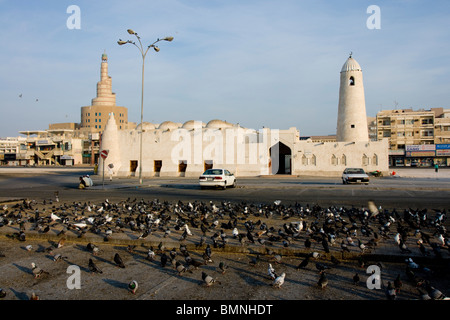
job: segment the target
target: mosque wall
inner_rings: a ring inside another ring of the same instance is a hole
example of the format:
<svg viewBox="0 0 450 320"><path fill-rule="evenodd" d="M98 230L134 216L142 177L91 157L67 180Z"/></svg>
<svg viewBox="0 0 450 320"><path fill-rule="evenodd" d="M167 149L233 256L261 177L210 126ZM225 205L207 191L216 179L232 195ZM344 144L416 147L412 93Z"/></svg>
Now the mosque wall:
<svg viewBox="0 0 450 320"><path fill-rule="evenodd" d="M160 177L197 177L207 169L210 164L214 168L225 168L239 177L269 175L277 173L295 175L341 175L345 167L361 167L368 171L379 170L388 173L387 140L364 142L333 142L319 143L299 140L299 131L295 128L283 130L265 128L260 130L247 129L237 125L227 124L223 126L208 126L201 122L189 127L178 123L166 122L160 125L144 124L142 156L143 160L142 177ZM140 142L140 128L129 130L118 130L113 116L103 134L102 149L106 149L110 152L105 162L106 166L113 163L113 175L122 177L139 176ZM100 171L103 164L101 160Z"/></svg>

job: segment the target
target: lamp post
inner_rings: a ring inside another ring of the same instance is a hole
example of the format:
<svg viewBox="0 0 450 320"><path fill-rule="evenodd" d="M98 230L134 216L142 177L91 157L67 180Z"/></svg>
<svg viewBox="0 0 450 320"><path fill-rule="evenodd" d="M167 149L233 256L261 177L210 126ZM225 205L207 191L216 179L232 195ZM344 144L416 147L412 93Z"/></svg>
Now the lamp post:
<svg viewBox="0 0 450 320"><path fill-rule="evenodd" d="M142 77L141 100L141 109L140 132L140 153L139 158L140 156L139 163L139 183L142 184L142 165L143 167L142 158L142 152L143 130L143 110L144 88L144 70L145 58L147 53L150 48L153 48L158 53L160 49L155 44L161 41L172 41L174 37L166 37L162 39L158 39L148 46L145 52L140 38L136 32L129 28L127 31L130 35L135 35L139 42L139 47L135 42L130 40L124 41L120 39L117 43L120 45L131 43L138 48L142 56Z"/></svg>

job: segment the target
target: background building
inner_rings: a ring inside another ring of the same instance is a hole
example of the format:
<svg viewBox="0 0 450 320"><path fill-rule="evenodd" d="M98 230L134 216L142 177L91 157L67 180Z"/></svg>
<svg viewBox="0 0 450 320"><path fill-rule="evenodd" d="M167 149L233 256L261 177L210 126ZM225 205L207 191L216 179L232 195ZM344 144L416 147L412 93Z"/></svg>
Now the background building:
<svg viewBox="0 0 450 320"><path fill-rule="evenodd" d="M378 139L389 138L389 162L391 166L431 166L437 163L442 166L450 166L450 109L438 108L432 108L428 110L423 109L415 111L411 109L384 110L379 112L376 118Z"/></svg>

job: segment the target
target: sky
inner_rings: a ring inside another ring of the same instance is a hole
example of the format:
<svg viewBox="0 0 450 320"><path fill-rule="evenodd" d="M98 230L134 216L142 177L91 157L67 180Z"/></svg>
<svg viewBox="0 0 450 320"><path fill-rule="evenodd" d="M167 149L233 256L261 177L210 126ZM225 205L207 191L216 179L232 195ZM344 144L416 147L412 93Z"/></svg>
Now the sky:
<svg viewBox="0 0 450 320"><path fill-rule="evenodd" d="M130 44L119 46L117 40L137 40L126 32L130 28L138 33L145 47L167 36L174 36L173 42L159 41L159 53L150 49L145 59L144 105L143 117L145 122L160 123L168 120L181 123L191 120L207 122L219 119L257 130L266 127L283 130L296 127L302 136L336 134L340 70L351 52L362 68L364 83L367 115L374 118L380 110L408 108L425 109L436 107L450 108L450 0L392 0L339 0L192 0L64 1L0 0L0 138L22 136L19 131L48 129L50 123L81 122L81 107L91 105L91 100L96 97L96 85L100 78L101 55L106 52L117 105L128 107L128 121L140 123L142 56L138 49ZM367 10L375 4L379 11ZM78 11L67 10L77 5Z"/></svg>

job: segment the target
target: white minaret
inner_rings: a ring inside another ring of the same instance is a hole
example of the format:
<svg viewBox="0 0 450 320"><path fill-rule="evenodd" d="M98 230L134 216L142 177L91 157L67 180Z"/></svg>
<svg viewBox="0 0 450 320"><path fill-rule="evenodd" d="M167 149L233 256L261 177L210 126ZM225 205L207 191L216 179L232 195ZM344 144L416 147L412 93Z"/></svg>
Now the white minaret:
<svg viewBox="0 0 450 320"><path fill-rule="evenodd" d="M350 56L343 66L340 75L340 83L339 100L337 126L337 142L352 142L369 141L367 120L362 72L361 68L357 61Z"/></svg>

